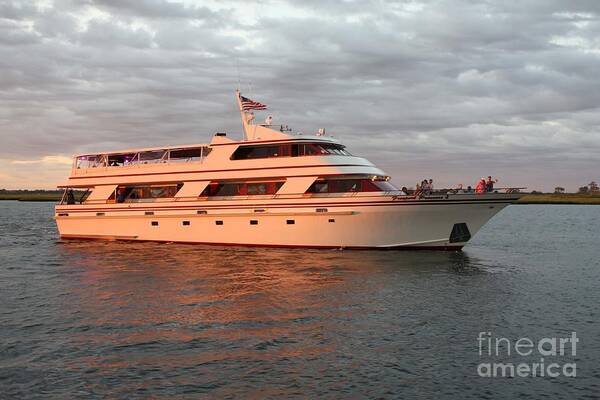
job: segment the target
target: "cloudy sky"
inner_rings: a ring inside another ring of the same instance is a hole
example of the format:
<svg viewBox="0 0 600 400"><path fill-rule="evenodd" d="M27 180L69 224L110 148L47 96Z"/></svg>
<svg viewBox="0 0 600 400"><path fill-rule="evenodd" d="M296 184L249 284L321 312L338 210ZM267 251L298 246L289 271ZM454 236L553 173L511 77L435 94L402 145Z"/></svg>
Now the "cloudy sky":
<svg viewBox="0 0 600 400"><path fill-rule="evenodd" d="M242 91L269 106L275 120L308 134L322 127L343 141L353 153L365 156L391 174L397 186L413 186L417 180L432 177L439 187L473 183L484 174L498 176L501 184L551 190L558 184L572 190L600 177L600 0L467 1L345 1L309 0L290 2L126 0L0 1L0 188L52 188L68 174L71 154L123 148L206 142L218 130L239 138L241 128L233 94L240 76Z"/></svg>

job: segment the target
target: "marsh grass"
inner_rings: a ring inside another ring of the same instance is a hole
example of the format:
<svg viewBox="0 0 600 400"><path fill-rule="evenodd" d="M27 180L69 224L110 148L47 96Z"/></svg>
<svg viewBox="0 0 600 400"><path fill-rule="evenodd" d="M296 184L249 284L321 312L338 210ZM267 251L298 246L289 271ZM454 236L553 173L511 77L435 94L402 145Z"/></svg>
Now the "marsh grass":
<svg viewBox="0 0 600 400"><path fill-rule="evenodd" d="M600 204L600 194L529 194L519 199L518 204Z"/></svg>

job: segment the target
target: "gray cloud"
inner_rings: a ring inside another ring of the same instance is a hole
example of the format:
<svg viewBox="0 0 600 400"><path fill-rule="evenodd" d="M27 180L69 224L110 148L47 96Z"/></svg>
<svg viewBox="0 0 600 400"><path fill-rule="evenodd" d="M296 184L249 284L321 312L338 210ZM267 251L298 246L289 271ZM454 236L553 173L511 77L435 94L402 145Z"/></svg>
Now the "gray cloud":
<svg viewBox="0 0 600 400"><path fill-rule="evenodd" d="M507 4L501 1L337 2L333 1L277 2L220 2L210 6L154 0L136 1L91 0L80 2L57 0L52 4L10 1L0 3L0 162L0 185L12 186L30 164L10 164L11 160L34 160L48 156L117 148L207 141L213 131L240 132L233 94L239 69L244 91L269 104L276 120L310 133L323 126L347 143L353 152L365 155L392 174L396 183L407 186L426 176L433 176L443 185L466 183L489 173L502 176L504 183L549 189L559 184L572 189L598 176L600 85L600 3L593 1L536 1ZM50 187L58 177L48 176Z"/></svg>
<svg viewBox="0 0 600 400"><path fill-rule="evenodd" d="M193 19L206 19L216 17L218 14L206 7L200 6L186 6L180 3L163 0L88 0L88 4L117 13L120 15L126 15L145 18L160 19L170 18Z"/></svg>

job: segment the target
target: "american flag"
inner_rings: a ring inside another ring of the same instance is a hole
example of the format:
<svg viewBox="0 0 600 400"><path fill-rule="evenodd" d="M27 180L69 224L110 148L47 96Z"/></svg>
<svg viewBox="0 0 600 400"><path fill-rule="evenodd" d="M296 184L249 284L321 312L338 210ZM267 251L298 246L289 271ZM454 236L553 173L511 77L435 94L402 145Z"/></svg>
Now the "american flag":
<svg viewBox="0 0 600 400"><path fill-rule="evenodd" d="M267 106L261 103L252 100L240 95L240 97L242 108L243 111L256 110L266 110Z"/></svg>

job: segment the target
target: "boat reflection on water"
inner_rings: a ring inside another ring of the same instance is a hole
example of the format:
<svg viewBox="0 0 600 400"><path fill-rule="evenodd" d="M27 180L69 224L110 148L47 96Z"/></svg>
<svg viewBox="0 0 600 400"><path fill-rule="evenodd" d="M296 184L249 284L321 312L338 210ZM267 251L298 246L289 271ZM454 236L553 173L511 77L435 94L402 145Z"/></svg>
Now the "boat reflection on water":
<svg viewBox="0 0 600 400"><path fill-rule="evenodd" d="M414 318L420 302L412 297L398 301L403 285L411 286L412 296L427 276L481 272L464 253L430 252L394 252L337 251L216 247L144 243L68 241L57 244L66 259L64 289L74 312L70 317L76 319L77 333L70 336L73 351L65 367L74 371L85 367L107 376L137 374L155 376L153 393L165 388L161 376L170 375L181 385L225 386L218 394L234 393L242 385L251 385L255 373L281 373L282 382L292 376L334 373L333 359L352 351L345 340L374 331L385 331L385 324L406 324L406 330L423 329ZM322 369L318 371L302 371L306 359L322 359ZM145 379L136 390L146 390L149 381ZM389 344L383 340L379 349L384 352ZM403 314L408 317L403 320L395 317ZM289 394L285 391L271 394Z"/></svg>

